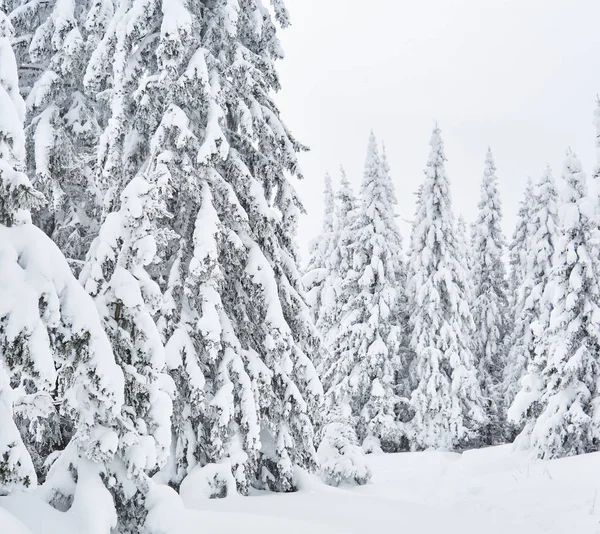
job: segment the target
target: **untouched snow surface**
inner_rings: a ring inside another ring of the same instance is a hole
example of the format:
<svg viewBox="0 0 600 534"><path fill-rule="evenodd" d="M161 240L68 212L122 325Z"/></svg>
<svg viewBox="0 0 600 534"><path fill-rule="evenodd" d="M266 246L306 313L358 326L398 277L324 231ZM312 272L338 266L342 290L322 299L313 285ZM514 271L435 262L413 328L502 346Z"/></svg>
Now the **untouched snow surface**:
<svg viewBox="0 0 600 534"><path fill-rule="evenodd" d="M539 533L562 534L569 532L580 534L600 534L600 453L591 454L547 462L532 460L527 453L514 453L511 446L501 446L462 454L431 452L368 456L374 476L369 484L362 487L331 488L310 477L304 477L302 490L294 494L257 493L249 497L234 496L218 500L203 499L203 490L194 491L193 484L186 484L182 493L185 510L180 504L156 517L158 531L170 534L196 534L203 531L218 534L258 533L263 534L359 534L388 531L391 526L403 532L463 534ZM69 516L51 510L32 495L0 498L0 531L37 534L96 533L94 529L82 530L80 524L69 526L59 516Z"/></svg>

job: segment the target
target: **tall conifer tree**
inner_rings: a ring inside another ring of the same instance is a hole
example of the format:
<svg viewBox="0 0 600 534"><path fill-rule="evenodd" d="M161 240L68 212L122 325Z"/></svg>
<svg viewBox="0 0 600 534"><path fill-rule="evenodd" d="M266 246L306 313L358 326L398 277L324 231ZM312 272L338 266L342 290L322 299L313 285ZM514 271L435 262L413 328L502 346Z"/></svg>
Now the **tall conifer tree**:
<svg viewBox="0 0 600 534"><path fill-rule="evenodd" d="M481 185L481 196L478 215L473 227L474 277L474 299L473 312L475 324L475 340L474 347L482 393L486 399L486 409L490 424L484 431L483 440L488 444L495 444L502 441L502 419L503 415L501 387L504 370L508 304L507 295L507 282L504 262L505 240L501 227L502 211L494 160L490 148L486 154L484 174Z"/></svg>
<svg viewBox="0 0 600 534"><path fill-rule="evenodd" d="M273 14L256 0L182 3L125 0L117 4L115 14L88 67L86 80L91 90L110 94L111 114L100 144L97 180L105 195L104 214L123 210L123 194L133 180L144 179L153 188L159 188L168 214L154 223L161 240L147 270L164 295L164 304L155 316L166 351L166 361L178 392L174 401L172 483L178 484L194 466L228 461L240 492L247 493L251 485L285 491L295 489L294 466L313 467L315 460L312 419L323 393L310 356L319 350L318 337L303 294L294 239L301 204L286 173L300 177L296 155L301 148L282 123L271 93L280 88L273 62L282 56L276 27L288 25L288 15L282 2L273 3ZM103 69L111 57L112 73Z"/></svg>
<svg viewBox="0 0 600 534"><path fill-rule="evenodd" d="M358 212L358 201L353 191L344 169L340 168L341 178L340 187L335 195L334 226L330 252L327 258L326 264L327 276L323 285L323 291L321 297L321 309L316 323L317 327L323 338L326 350L322 353L327 360L322 362L319 369L321 375L327 371L332 363L328 358L334 354L333 347L333 342L336 336L342 309L348 299L345 283L352 265L352 243L354 238L353 229ZM324 376L324 388L328 388L328 380Z"/></svg>
<svg viewBox="0 0 600 534"><path fill-rule="evenodd" d="M512 420L523 420L525 425L520 437L521 444L534 448L540 457L549 458L573 455L596 450L600 431L597 406L600 342L600 286L598 282L600 266L597 254L598 230L596 201L589 196L584 172L576 155L568 151L563 174L563 196L559 211L559 216L562 233L557 245L547 299L552 308L547 327L540 336L533 359L511 410ZM542 317L547 312L542 308Z"/></svg>
<svg viewBox="0 0 600 534"><path fill-rule="evenodd" d="M386 161L381 159L374 135L370 135L361 191L361 202L352 231L354 238L351 246L352 262L343 290L345 294L340 321L332 347L331 364L325 372L324 381L327 386L328 401L332 406L348 402L360 442L368 449L381 447L385 450L397 450L402 444L402 432L395 419L395 410L399 400L395 390L397 372L401 367L401 351L403 339L401 300L403 277L401 238L395 222L395 196Z"/></svg>
<svg viewBox="0 0 600 534"><path fill-rule="evenodd" d="M431 150L427 165L425 181L419 190L417 210L413 226L408 274L408 308L411 312L410 325L412 332L411 347L415 354L411 375L413 386L411 404L415 413L412 423L412 448L419 449L433 447L451 450L477 441L482 427L488 422L483 407L483 399L478 381L469 336L475 326L465 297L467 289L467 274L459 259L448 179L445 172L445 158L440 131L436 126L430 141Z"/></svg>
<svg viewBox="0 0 600 534"><path fill-rule="evenodd" d="M528 177L524 193L518 208L516 226L509 245L509 281L508 285L509 307L508 315L509 324L514 325L506 337L506 344L507 360L504 372L503 385L505 408L510 407L519 388L519 381L528 363L523 358L525 353L523 345L524 337L524 331L518 331L520 321L529 293L529 287L524 284L527 274L527 251L530 247L531 233L530 223L533 200L533 181ZM506 428L507 438L511 441L514 437L513 429Z"/></svg>
<svg viewBox="0 0 600 534"><path fill-rule="evenodd" d="M323 197L325 207L321 233L311 246L310 259L303 280L307 293L307 299L313 311L315 322L318 322L321 315L322 299L322 295L325 290L325 285L328 273L329 256L331 252L332 244L334 237L334 214L335 208L334 195L331 176L327 173L325 177L325 187Z"/></svg>
<svg viewBox="0 0 600 534"><path fill-rule="evenodd" d="M517 289L517 304L504 378L504 398L508 409L521 387L521 379L534 360L536 347L541 341L541 337L548 324L552 303L547 294L552 273L553 263L560 235L558 216L558 198L553 176L548 166L528 198L531 203L528 210L529 218L528 225L529 243L526 253L523 277ZM508 425L513 424L520 430L520 413L514 422L507 421ZM510 435L513 429L507 429Z"/></svg>

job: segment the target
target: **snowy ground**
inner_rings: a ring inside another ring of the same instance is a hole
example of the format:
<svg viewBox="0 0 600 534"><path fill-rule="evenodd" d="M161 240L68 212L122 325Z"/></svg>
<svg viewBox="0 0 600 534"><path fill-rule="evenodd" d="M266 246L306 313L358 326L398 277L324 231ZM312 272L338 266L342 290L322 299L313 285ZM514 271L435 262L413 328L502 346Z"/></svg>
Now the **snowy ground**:
<svg viewBox="0 0 600 534"><path fill-rule="evenodd" d="M525 453L515 453L508 446L457 454L433 452L371 456L372 482L365 487L333 489L307 478L301 491L295 494L259 493L250 497L234 497L218 500L201 499L190 484L182 493L186 508L167 513L161 519L168 532L187 534L206 532L217 534L259 533L264 534L360 534L389 531L418 533L503 534L509 533L600 534L600 453L549 462L531 461ZM72 519L64 522L64 515L37 504L29 497L0 498L0 532L10 534L97 534L95 530L83 530L81 522ZM28 527L19 530L15 517Z"/></svg>

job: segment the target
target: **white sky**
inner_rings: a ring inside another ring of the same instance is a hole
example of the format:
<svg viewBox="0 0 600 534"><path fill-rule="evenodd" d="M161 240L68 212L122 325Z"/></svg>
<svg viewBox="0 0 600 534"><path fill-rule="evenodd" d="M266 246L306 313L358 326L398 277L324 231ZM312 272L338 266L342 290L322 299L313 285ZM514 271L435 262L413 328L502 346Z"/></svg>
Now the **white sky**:
<svg viewBox="0 0 600 534"><path fill-rule="evenodd" d="M475 218L486 147L491 146L496 160L505 215L504 228L508 238L512 234L517 206L528 174L537 179L548 162L559 177L565 149L571 145L589 173L595 163L593 113L596 95L600 90L600 1L588 0L286 0L293 26L280 34L287 58L277 64L283 88L277 98L284 120L299 141L311 147L311 152L300 157L306 181L296 184L308 212L300 224L299 243L305 261L310 240L318 234L321 225L323 178L326 168L337 181L339 164L343 164L358 191L370 128L386 146L399 202L398 216L411 219L414 211L413 193L422 180L429 148L428 143L434 120L439 122L445 144L455 215L462 213L469 223ZM401 224L404 240L408 242L408 225Z"/></svg>

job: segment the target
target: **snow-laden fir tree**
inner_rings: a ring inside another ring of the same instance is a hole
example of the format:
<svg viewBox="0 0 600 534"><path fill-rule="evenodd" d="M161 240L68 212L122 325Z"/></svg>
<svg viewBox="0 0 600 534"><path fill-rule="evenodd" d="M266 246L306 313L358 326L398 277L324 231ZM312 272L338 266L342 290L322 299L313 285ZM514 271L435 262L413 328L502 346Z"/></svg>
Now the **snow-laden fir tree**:
<svg viewBox="0 0 600 534"><path fill-rule="evenodd" d="M529 176L521 201L518 208L516 226L509 245L509 271L508 294L509 300L508 323L513 326L509 331L505 339L507 358L504 372L503 385L504 407L509 408L519 388L519 381L526 366L522 359L524 352L522 344L524 340L523 331L519 332L520 319L528 296L529 288L523 283L527 275L527 253L529 249L531 231L530 227L531 211L533 200L533 182ZM514 437L513 429L506 429L508 438L511 442Z"/></svg>
<svg viewBox="0 0 600 534"><path fill-rule="evenodd" d="M51 467L41 494L52 504L64 510L86 499L86 488L94 487L94 500L110 502L110 497L99 477L115 459L118 440L119 415L123 398L123 377L114 360L109 341L104 333L93 302L73 276L66 260L54 243L40 230L31 224L29 209L38 207L44 196L35 191L22 170L25 166L24 105L19 93L16 63L9 41L13 31L8 20L0 11L0 106L3 111L0 121L0 300L0 436L0 493L5 494L17 488L35 485L36 479L32 456L42 456L41 463ZM97 517L96 526L107 531L116 525L115 513L101 506L105 517ZM48 428L59 434L57 442ZM59 427L47 422L59 420ZM94 517L94 510L86 510L89 516Z"/></svg>
<svg viewBox="0 0 600 534"><path fill-rule="evenodd" d="M465 296L469 305L469 309L473 309L474 297L474 283L473 279L474 259L470 228L465 221L463 216L461 215L457 219L456 231L457 249L459 252L459 259L467 275L466 279L467 283L465 292Z"/></svg>
<svg viewBox="0 0 600 534"><path fill-rule="evenodd" d="M411 377L414 389L411 398L411 404L415 413L412 423L412 449L422 449L432 447L450 450L460 448L477 441L481 430L487 422L484 405L471 347L470 335L474 326L466 295L468 286L467 275L459 257L449 183L445 170L445 159L440 130L435 127L430 142L431 149L425 173L425 180L420 189L411 239L407 286L411 333L410 345L415 355L411 368Z"/></svg>
<svg viewBox="0 0 600 534"><path fill-rule="evenodd" d="M144 474L152 474L165 465L170 452L173 382L166 372L165 349L154 317L160 309L162 297L159 287L151 278L146 269L156 260L158 247L164 244L169 235L162 235L156 226L161 219L169 216L164 205L164 193L160 183L151 183L140 175L130 182L121 194L121 210L108 214L92 246L79 280L94 298L106 332L111 340L116 360L123 370L125 381L125 399L122 409L124 431L120 441L120 452L127 464L127 470L116 470L113 474L116 481L112 489L122 527L127 523L141 524L145 512L144 501L147 483Z"/></svg>
<svg viewBox="0 0 600 534"><path fill-rule="evenodd" d="M348 402L341 402L330 407L324 427L317 452L322 479L326 484L337 487L341 484L352 484L363 485L371 479L371 472L362 449L359 445L352 418L352 411Z"/></svg>
<svg viewBox="0 0 600 534"><path fill-rule="evenodd" d="M404 332L406 332L408 320L408 312L406 308L406 293L405 289L406 283L406 263L403 248L403 241L396 220L397 215L395 208L397 204L397 200L391 178L391 172L385 144L382 144L381 159L381 172L384 182L391 193L392 203L391 214L391 220L386 218L385 222L388 227L389 238L392 242L391 247L398 251L396 261L391 263L395 269L394 277L401 289L397 292L398 302L398 310L402 313L401 317L396 320L400 322ZM405 344L404 351L407 348Z"/></svg>
<svg viewBox="0 0 600 534"><path fill-rule="evenodd" d="M396 388L396 377L402 366L403 316L401 295L403 291L402 241L395 221L396 200L386 160L380 156L374 135L370 135L361 190L361 204L352 231L354 238L351 247L352 263L342 290L346 295L335 338L331 346L331 366L325 371L324 382L327 386L327 405L334 407L348 402L359 440L368 451L380 448L386 450L397 450L402 444L403 435L395 417L395 410L399 400Z"/></svg>
<svg viewBox="0 0 600 534"><path fill-rule="evenodd" d="M504 376L504 399L508 409L521 387L521 379L532 361L541 335L547 326L552 305L545 293L551 277L554 256L560 234L558 220L558 199L554 180L550 167L547 167L539 180L529 194L527 200L530 204L527 210L528 223L527 230L529 236L522 279L516 290L516 301L515 314ZM507 425L514 425L520 431L520 420L507 421ZM509 433L514 433L510 428Z"/></svg>
<svg viewBox="0 0 600 534"><path fill-rule="evenodd" d="M95 100L84 93L83 76L92 51L104 29L112 10L112 0L99 0L34 2L23 0L4 0L12 8L10 18L16 30L15 38L22 92L26 97L27 167L37 189L44 193L48 200L45 207L34 214L34 220L58 245L69 260L73 268L78 271L91 243L98 230L100 200L94 179L95 152L100 133L99 121L101 108Z"/></svg>
<svg viewBox="0 0 600 534"><path fill-rule="evenodd" d="M363 484L369 480L371 474L356 435L355 421L348 398L341 399L336 397L332 382L336 379L334 362L338 355L335 349L339 321L345 304L349 297L348 287L345 283L352 265L352 245L354 238L353 230L358 212L358 203L344 169L341 168L340 188L335 195L334 224L329 253L325 261L326 272L321 299L321 305L317 323L323 342L321 354L323 358L318 368L327 392L323 409L322 426L317 437L319 445L317 452L322 479L329 485L337 486L342 483Z"/></svg>
<svg viewBox="0 0 600 534"><path fill-rule="evenodd" d="M307 294L307 300L312 309L315 322L318 323L321 314L322 294L325 289L325 283L328 273L329 257L334 236L334 213L335 207L334 194L331 176L326 172L325 179L325 187L323 197L325 208L322 229L320 234L311 245L310 258L303 280Z"/></svg>
<svg viewBox="0 0 600 534"><path fill-rule="evenodd" d="M332 344L337 334L337 328L343 307L348 300L348 292L345 283L352 265L352 243L354 239L353 228L358 212L358 201L353 191L344 169L340 168L341 177L340 186L335 195L334 210L334 225L329 254L326 259L326 269L327 275L323 285L320 312L316 322L317 327L324 341L324 348L323 355L327 358L333 355ZM328 359L321 363L319 370L324 382L325 390L330 385L322 374L331 366L331 361Z"/></svg>
<svg viewBox="0 0 600 534"><path fill-rule="evenodd" d="M474 254L472 240L472 225L468 225L461 214L457 220L456 229L456 242L458 257L461 264L466 274L465 281L464 297L469 306L469 310L473 310L475 303L474 266ZM476 335L474 327L474 321L469 325L465 324L465 329L474 328L467 334L471 342L471 350L475 347L474 342ZM474 363L476 366L476 359Z"/></svg>
<svg viewBox="0 0 600 534"><path fill-rule="evenodd" d="M472 312L475 324L474 339L474 354L477 365L482 393L485 397L488 425L482 431L482 438L485 444L496 444L502 441L502 421L503 417L501 384L504 371L505 351L504 341L507 329L507 314L508 310L506 269L504 263L505 239L501 228L502 210L495 165L491 150L487 150L477 218L473 226L473 258L474 298Z"/></svg>
<svg viewBox="0 0 600 534"><path fill-rule="evenodd" d="M600 291L599 278L597 201L588 195L586 177L575 154L568 151L563 176L562 200L559 210L559 218L562 232L556 248L549 290L544 294L552 308L547 328L540 334L534 357L522 382L522 386L510 410L512 420L524 419L525 426L519 438L520 443L534 449L541 458L554 458L597 450L600 431L598 408L598 387L600 339Z"/></svg>
<svg viewBox="0 0 600 534"><path fill-rule="evenodd" d="M310 358L319 348L317 333L304 300L294 241L297 220L302 208L286 174L299 175L296 152L301 149L281 121L271 93L280 87L273 62L281 56L276 26L289 24L283 2L273 3L274 22L271 12L258 1L196 3L121 1L88 67L86 81L91 89L110 92L111 114L99 148L98 181L106 194L105 213L121 210L123 190L142 173L151 184L161 182L171 218L157 221L157 229L167 239L147 269L165 296L158 318L170 373L175 382L173 429L173 461L165 476L177 485L192 468L214 462L229 462L239 491L247 494L250 485L286 491L294 489L294 466L310 468L315 464L312 415L316 411L323 392ZM175 231L176 240L165 234L167 229Z"/></svg>
<svg viewBox="0 0 600 534"><path fill-rule="evenodd" d="M2 430L0 432L0 454L2 459L0 463L0 496L8 495L15 489L23 490L28 488L37 481L36 474L32 459L24 444L19 431L14 421L13 404L13 391L10 385L10 380L4 363L0 360L0 422Z"/></svg>
<svg viewBox="0 0 600 534"><path fill-rule="evenodd" d="M518 294L518 289L522 282L526 274L526 256L529 245L530 233L529 226L533 192L533 183L530 177L528 177L522 199L519 203L516 226L511 239L509 247L509 263L510 267L509 282L509 300L511 321L515 321L520 314L526 297Z"/></svg>

